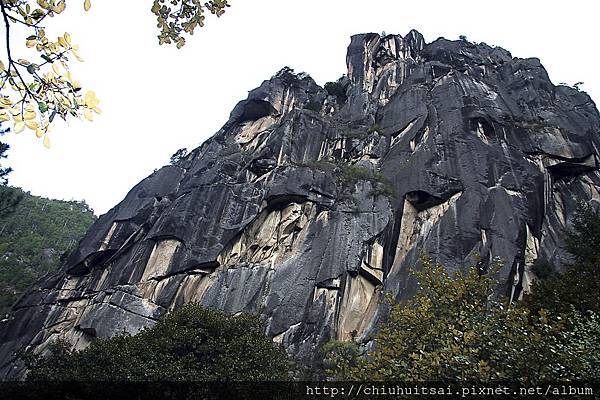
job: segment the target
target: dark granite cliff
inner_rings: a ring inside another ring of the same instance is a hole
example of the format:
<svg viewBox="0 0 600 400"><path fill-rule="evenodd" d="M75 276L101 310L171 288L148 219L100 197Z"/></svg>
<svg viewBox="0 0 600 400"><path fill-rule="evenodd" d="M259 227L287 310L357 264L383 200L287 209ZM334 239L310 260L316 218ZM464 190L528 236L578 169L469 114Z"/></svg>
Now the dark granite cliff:
<svg viewBox="0 0 600 400"><path fill-rule="evenodd" d="M530 267L540 256L559 266L565 256L560 239L579 200L599 200L598 155L600 116L590 97L574 88L553 85L539 59L515 59L505 49L442 39L426 44L419 32L411 31L407 36L367 34L353 36L347 53L348 75L322 89L309 76L284 69L237 104L223 128L176 165L163 167L133 188L124 200L93 225L63 268L24 295L0 326L0 369L3 379L15 379L23 375L23 365L14 355L26 347L42 351L53 339L64 338L80 349L95 338L136 331L153 324L164 312L191 301L233 312L259 313L267 323L267 334L305 362L311 362L317 347L330 338L365 337L381 313L379 301L383 292L391 292L401 299L415 288L407 272L424 253L454 271L477 263L484 270L495 256L504 261L498 291L518 300L536 277Z"/></svg>

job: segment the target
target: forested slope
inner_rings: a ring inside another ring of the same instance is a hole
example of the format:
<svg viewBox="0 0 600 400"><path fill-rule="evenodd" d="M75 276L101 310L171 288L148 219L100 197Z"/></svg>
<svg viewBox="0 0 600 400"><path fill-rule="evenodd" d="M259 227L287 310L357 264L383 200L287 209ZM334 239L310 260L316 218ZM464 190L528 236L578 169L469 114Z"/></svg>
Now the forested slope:
<svg viewBox="0 0 600 400"><path fill-rule="evenodd" d="M31 195L17 188L5 186L0 187L0 194L7 191L16 192L24 197L12 213L0 214L0 314L4 314L25 288L47 273L57 268L60 264L61 256L74 248L80 238L95 220L93 212L85 202L53 200Z"/></svg>

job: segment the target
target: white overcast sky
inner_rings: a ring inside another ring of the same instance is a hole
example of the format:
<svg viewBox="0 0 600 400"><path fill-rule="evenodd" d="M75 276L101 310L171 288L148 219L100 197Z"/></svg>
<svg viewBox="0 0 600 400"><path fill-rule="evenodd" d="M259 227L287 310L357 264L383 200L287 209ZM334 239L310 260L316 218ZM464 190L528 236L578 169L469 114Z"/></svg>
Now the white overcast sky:
<svg viewBox="0 0 600 400"><path fill-rule="evenodd" d="M73 121L66 125L56 125L51 133L52 149L45 149L32 133L10 134L5 138L11 145L8 164L14 168L9 183L35 194L59 199L85 199L100 215L119 202L132 187L156 168L166 164L171 154L181 147L194 148L218 130L227 119L232 107L252 89L286 65L309 74L321 85L345 73L345 53L351 34L367 32L407 33L412 28L418 29L429 43L441 36L454 40L463 33L469 40L504 47L516 57L540 57L554 83L584 81L584 88L596 102L600 99L600 54L597 41L600 37L599 2L587 0L505 1L319 0L233 0L225 16L218 20L209 17L205 28L197 31L182 50L157 45L155 17L149 12L151 1L94 0L91 12L84 14L79 0L70 0L68 4L72 12L48 22L47 33L56 35L68 30L86 62L74 66L73 74L83 85L96 91L103 113L93 122Z"/></svg>

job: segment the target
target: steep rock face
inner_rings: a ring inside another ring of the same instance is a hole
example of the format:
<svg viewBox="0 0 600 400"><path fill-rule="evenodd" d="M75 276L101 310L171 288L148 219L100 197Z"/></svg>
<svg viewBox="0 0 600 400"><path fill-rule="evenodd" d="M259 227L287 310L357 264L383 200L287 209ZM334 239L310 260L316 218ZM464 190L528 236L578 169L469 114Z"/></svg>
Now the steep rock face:
<svg viewBox="0 0 600 400"><path fill-rule="evenodd" d="M43 351L50 342L61 337L80 349L95 338L135 332L154 323L165 312L191 301L230 312L258 312L267 323L267 334L304 362L312 362L320 345L331 338L365 338L381 314L381 293L392 292L398 299L412 294L415 283L408 272L423 253L454 271L476 264L484 270L496 256L503 261L498 292L519 299L535 278L530 266L541 256L558 266L565 258L561 238L578 200L599 200L598 155L600 116L589 96L572 88L553 85L538 59L517 59L501 48L441 39L427 45L419 32L411 31L407 36L367 34L353 36L347 53L348 75L322 89L309 76L284 69L250 93L247 99L237 104L223 128L176 165L163 167L134 187L124 200L95 223L61 271L47 278L23 296L0 326L0 360L3 379L19 378L25 370L15 355L25 347Z"/></svg>

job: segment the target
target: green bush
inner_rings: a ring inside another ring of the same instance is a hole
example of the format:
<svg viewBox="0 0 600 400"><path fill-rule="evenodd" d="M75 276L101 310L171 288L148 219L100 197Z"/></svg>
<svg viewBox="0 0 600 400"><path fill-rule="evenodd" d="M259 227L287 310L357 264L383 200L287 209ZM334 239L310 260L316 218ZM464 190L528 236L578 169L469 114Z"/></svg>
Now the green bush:
<svg viewBox="0 0 600 400"><path fill-rule="evenodd" d="M347 101L346 88L340 80L334 82L328 82L324 85L324 89L328 92L328 94L336 97L339 102L343 103Z"/></svg>
<svg viewBox="0 0 600 400"><path fill-rule="evenodd" d="M492 300L497 283L494 277L499 269L498 264L487 274L482 274L474 267L463 273L448 274L444 268L424 259L422 271L415 273L419 283L419 292L413 297L400 303L391 299L388 319L382 323L374 337L375 347L363 357L358 353L358 344L333 342L326 347L325 365L329 365L329 375L337 379L457 382L517 381L527 383L569 379L594 379L597 375L600 347L597 339L600 332L597 315L593 314L587 316L574 312L567 316L553 315L544 310L534 313L521 305L511 306L500 300Z"/></svg>
<svg viewBox="0 0 600 400"><path fill-rule="evenodd" d="M341 133L343 137L350 139L364 139L366 138L368 134L366 132L358 131L345 130Z"/></svg>
<svg viewBox="0 0 600 400"><path fill-rule="evenodd" d="M377 124L375 124L371 126L367 131L368 135L369 134L377 132L380 133L382 132L382 128Z"/></svg>
<svg viewBox="0 0 600 400"><path fill-rule="evenodd" d="M352 185L361 180L372 182L373 188L370 194L375 196L380 195L384 195L389 197L394 195L394 190L391 183L381 171L373 171L366 167L358 166L344 162L336 161L321 160L304 163L303 166L330 173L337 173L344 183L348 185Z"/></svg>
<svg viewBox="0 0 600 400"><path fill-rule="evenodd" d="M288 376L288 363L285 352L264 335L263 325L256 316L244 314L234 316L218 311L204 308L196 304L189 304L165 316L151 328L143 330L134 336L119 336L108 339L96 339L85 350L71 351L65 343L59 341L52 346L50 354L46 356L28 354L25 359L29 372L27 379L31 381L240 381L263 381L286 380Z"/></svg>
<svg viewBox="0 0 600 400"><path fill-rule="evenodd" d="M524 301L533 310L547 309L553 312L569 313L572 308L582 313L590 311L600 314L600 304L598 297L600 290L600 212L589 204L581 203L578 208L573 219L573 229L569 230L565 241L567 249L573 257L573 262L566 266L566 271L562 274L554 274L533 284L531 292Z"/></svg>
<svg viewBox="0 0 600 400"><path fill-rule="evenodd" d="M539 258L532 264L532 269L535 274L538 278L543 280L551 277L554 273L554 268L549 261L543 258Z"/></svg>
<svg viewBox="0 0 600 400"><path fill-rule="evenodd" d="M369 181L374 185L371 194L375 196L380 194L388 196L393 196L394 192L392 184L381 171L373 171L368 168L345 163L336 163L342 174L342 175L347 183L354 183L360 180Z"/></svg>
<svg viewBox="0 0 600 400"><path fill-rule="evenodd" d="M579 205L572 222L573 227L568 233L566 239L567 250L574 256L576 264L587 264L600 265L600 208L596 207L589 203L581 202Z"/></svg>
<svg viewBox="0 0 600 400"><path fill-rule="evenodd" d="M304 106L304 108L318 113L319 112L320 112L322 104L318 101L313 99L306 102L306 103Z"/></svg>

